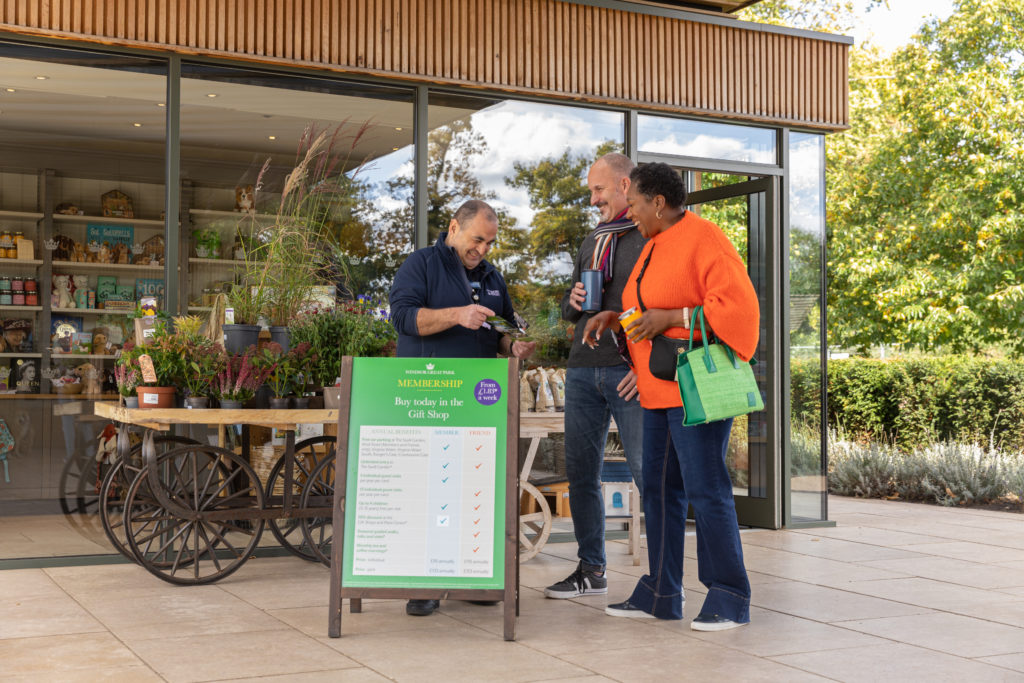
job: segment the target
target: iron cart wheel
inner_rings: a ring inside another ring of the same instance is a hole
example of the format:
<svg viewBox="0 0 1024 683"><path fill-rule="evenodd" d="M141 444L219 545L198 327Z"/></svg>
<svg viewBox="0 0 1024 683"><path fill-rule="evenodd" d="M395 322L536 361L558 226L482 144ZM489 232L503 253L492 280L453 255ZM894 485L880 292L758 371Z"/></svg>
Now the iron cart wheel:
<svg viewBox="0 0 1024 683"><path fill-rule="evenodd" d="M325 458L333 459L335 455L336 436L319 436L300 441L294 446L293 503L298 508L303 489L317 465ZM303 559L314 562L322 561L320 557L307 542L301 528L303 519L292 517L268 520L268 528L281 545L293 554ZM265 490L265 497L268 507L272 508L283 505L283 498L285 467L285 457L283 453L272 468L268 477Z"/></svg>
<svg viewBox="0 0 1024 683"><path fill-rule="evenodd" d="M105 535L116 550L134 562L139 562L128 548L124 528L124 505L128 488L143 468L142 455L142 442L134 445L126 458L119 458L108 470L102 482L99 494L99 513ZM183 445L198 445L196 441L185 437L170 435L154 436L154 444L159 454ZM139 497L136 504L153 506L153 501Z"/></svg>
<svg viewBox="0 0 1024 683"><path fill-rule="evenodd" d="M264 508L263 490L251 466L243 457L228 450L211 446L191 445L174 449L157 457L154 464L132 482L125 501L124 528L130 550L149 572L168 582L183 585L198 585L211 583L230 575L244 563L258 544L264 525L264 520L245 515L247 511L258 511ZM157 482L158 473L166 473ZM155 484L160 490L150 491Z"/></svg>
<svg viewBox="0 0 1024 683"><path fill-rule="evenodd" d="M524 562L536 556L547 541L552 527L552 516L549 505L544 497L537 488L523 479L520 483L521 501L529 498L533 501L531 508L536 505L537 511L519 515L519 542L520 562Z"/></svg>
<svg viewBox="0 0 1024 683"><path fill-rule="evenodd" d="M302 491L300 502L301 508L324 507L333 509L335 478L335 457L323 458L312 472ZM333 538L333 517L329 514L325 517L308 517L300 520L305 547L323 564L329 567L331 563L332 542Z"/></svg>

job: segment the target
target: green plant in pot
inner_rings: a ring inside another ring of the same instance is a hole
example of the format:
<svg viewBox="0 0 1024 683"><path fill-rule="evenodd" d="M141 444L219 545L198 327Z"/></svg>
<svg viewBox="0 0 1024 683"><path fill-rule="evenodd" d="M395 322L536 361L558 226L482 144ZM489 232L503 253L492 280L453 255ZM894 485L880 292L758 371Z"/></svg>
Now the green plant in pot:
<svg viewBox="0 0 1024 683"><path fill-rule="evenodd" d="M226 362L223 347L202 334L203 320L195 316L174 318L176 343L185 350L185 371L182 382L186 390L186 406L195 409L208 407L214 381Z"/></svg>
<svg viewBox="0 0 1024 683"><path fill-rule="evenodd" d="M318 354L309 342L300 342L291 349L289 353L292 357L292 385L296 396L295 401L295 408L305 408L309 406L309 398L305 393L313 389L312 380L314 369L318 360Z"/></svg>
<svg viewBox="0 0 1024 683"><path fill-rule="evenodd" d="M284 351L281 345L272 341L258 350L252 358L253 365L266 374L267 382L272 391L271 408L288 408L288 397L292 390L292 382L294 371L292 354Z"/></svg>
<svg viewBox="0 0 1024 683"><path fill-rule="evenodd" d="M187 363L186 359L188 348L183 339L173 333L164 322L158 321L153 335L146 344L136 347L141 349L138 359L143 381L136 389L139 399L139 408L174 408L177 388L183 384L187 371ZM155 379L151 380L147 378L147 358L151 364Z"/></svg>

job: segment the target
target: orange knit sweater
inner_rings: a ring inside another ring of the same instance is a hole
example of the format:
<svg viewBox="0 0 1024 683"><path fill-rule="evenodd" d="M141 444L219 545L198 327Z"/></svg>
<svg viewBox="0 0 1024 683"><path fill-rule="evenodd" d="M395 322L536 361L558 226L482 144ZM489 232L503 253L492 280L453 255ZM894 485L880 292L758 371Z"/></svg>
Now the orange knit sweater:
<svg viewBox="0 0 1024 683"><path fill-rule="evenodd" d="M622 303L625 309L635 306L639 309L636 280L645 260L650 255L650 262L641 281L640 290L646 309L667 309L692 308L703 304L706 320L720 340L735 350L742 360L750 360L756 348L759 334L759 306L757 297L745 266L735 248L718 226L687 210L680 221L649 240L637 261L623 292ZM657 379L649 372L650 340L628 344L637 375L640 400L643 407L652 409L682 406L678 386L673 382ZM683 339L689 338L689 331L681 327L665 330L665 336ZM700 332L698 327L694 336L695 344Z"/></svg>

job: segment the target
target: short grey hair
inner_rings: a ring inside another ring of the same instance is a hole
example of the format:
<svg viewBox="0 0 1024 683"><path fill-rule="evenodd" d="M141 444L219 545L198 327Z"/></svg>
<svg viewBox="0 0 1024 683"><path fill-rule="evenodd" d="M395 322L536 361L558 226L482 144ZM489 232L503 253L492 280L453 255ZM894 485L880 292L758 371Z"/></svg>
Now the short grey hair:
<svg viewBox="0 0 1024 683"><path fill-rule="evenodd" d="M603 162L619 177L628 177L635 166L634 162L628 157L623 154L616 152L610 152L598 158L594 163Z"/></svg>

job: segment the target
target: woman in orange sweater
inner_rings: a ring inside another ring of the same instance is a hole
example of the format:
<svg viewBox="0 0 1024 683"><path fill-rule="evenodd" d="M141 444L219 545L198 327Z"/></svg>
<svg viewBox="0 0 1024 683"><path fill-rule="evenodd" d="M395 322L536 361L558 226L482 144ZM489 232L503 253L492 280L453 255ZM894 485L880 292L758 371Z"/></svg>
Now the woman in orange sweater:
<svg viewBox="0 0 1024 683"><path fill-rule="evenodd" d="M691 310L700 304L715 335L746 361L752 356L758 341L759 304L745 267L735 248L718 226L684 209L687 194L681 176L666 164L648 164L632 171L628 214L648 241L623 292L622 305L645 311L626 331L644 415L643 500L647 528L649 573L641 578L629 599L605 608L610 615L682 619L684 600L682 582L687 507L692 504L695 512L699 580L708 588L707 597L690 628L700 631L726 630L749 622L750 586L744 566L730 478L725 459L732 419L684 428L684 411L676 382L656 378L649 369L652 338L660 334L681 339L688 338ZM607 328L620 329L615 312L607 311L595 315L584 329L583 342L594 345Z"/></svg>

